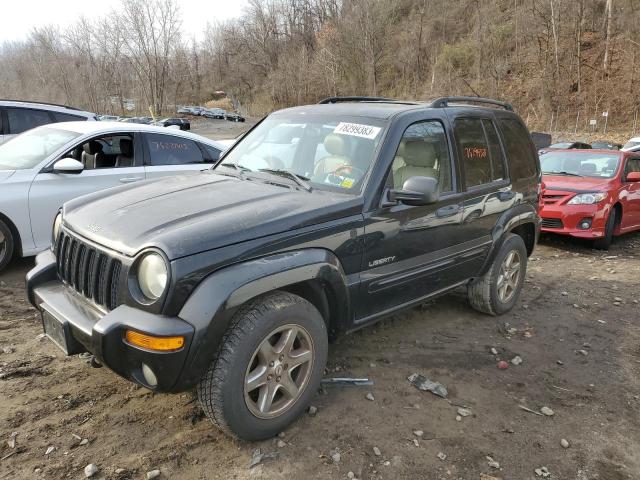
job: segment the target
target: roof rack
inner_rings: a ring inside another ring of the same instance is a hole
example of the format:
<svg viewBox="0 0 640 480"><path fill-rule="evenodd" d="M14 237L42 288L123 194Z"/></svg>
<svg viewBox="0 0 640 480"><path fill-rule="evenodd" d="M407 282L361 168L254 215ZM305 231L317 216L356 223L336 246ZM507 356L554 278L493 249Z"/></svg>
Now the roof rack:
<svg viewBox="0 0 640 480"><path fill-rule="evenodd" d="M34 104L53 106L64 108L72 110L80 111L80 109L75 107L72 107L67 105L51 103L39 101L24 100L18 99L0 99L0 101L15 102Z"/></svg>
<svg viewBox="0 0 640 480"><path fill-rule="evenodd" d="M462 102L467 103L480 103L499 106L509 111L514 111L513 106L509 103L487 98L480 97L458 96L453 96L449 97L442 97L436 99L431 102L431 107L436 108L444 108L450 105L448 104L450 103Z"/></svg>
<svg viewBox="0 0 640 480"><path fill-rule="evenodd" d="M360 102L372 102L400 104L413 105L418 103L411 101L405 101L382 97L356 96L337 96L325 98L317 103L319 104L333 104L337 103Z"/></svg>

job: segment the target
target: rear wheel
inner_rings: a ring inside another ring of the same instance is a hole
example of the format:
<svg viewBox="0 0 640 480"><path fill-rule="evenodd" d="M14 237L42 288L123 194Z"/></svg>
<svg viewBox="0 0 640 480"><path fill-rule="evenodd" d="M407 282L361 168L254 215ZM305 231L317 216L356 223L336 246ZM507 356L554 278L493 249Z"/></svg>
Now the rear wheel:
<svg viewBox="0 0 640 480"><path fill-rule="evenodd" d="M4 222L0 220L0 272L7 266L13 255L15 247L13 236L10 229Z"/></svg>
<svg viewBox="0 0 640 480"><path fill-rule="evenodd" d="M608 250L611 245L613 241L614 232L616 224L618 212L616 208L612 208L606 223L605 228L604 236L601 238L594 241L594 248L601 250Z"/></svg>
<svg viewBox="0 0 640 480"><path fill-rule="evenodd" d="M275 292L255 300L238 311L222 341L219 352L197 387L199 401L210 420L223 430L233 436L250 441L266 439L277 435L306 410L320 382L326 362L328 346L326 325L318 310L309 302L298 296L284 292Z"/></svg>
<svg viewBox="0 0 640 480"><path fill-rule="evenodd" d="M509 234L503 243L490 268L485 274L468 286L468 298L472 307L477 310L490 315L500 315L507 312L513 308L520 294L526 273L527 259L527 251L523 240L519 235Z"/></svg>

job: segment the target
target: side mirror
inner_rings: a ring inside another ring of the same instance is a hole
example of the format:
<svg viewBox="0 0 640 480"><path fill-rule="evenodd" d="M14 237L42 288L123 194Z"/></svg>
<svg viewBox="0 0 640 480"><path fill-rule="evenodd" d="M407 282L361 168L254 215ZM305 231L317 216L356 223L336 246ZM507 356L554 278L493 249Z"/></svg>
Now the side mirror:
<svg viewBox="0 0 640 480"><path fill-rule="evenodd" d="M53 164L53 173L77 174L81 173L84 169L84 165L80 162L72 158L69 157L59 160Z"/></svg>
<svg viewBox="0 0 640 480"><path fill-rule="evenodd" d="M640 172L629 172L631 173L627 174L626 179L627 182L640 182Z"/></svg>
<svg viewBox="0 0 640 480"><path fill-rule="evenodd" d="M389 190L389 200L393 202L401 202L410 205L424 205L436 203L439 199L438 188L438 183L436 179L429 177L415 176L406 180L401 190Z"/></svg>

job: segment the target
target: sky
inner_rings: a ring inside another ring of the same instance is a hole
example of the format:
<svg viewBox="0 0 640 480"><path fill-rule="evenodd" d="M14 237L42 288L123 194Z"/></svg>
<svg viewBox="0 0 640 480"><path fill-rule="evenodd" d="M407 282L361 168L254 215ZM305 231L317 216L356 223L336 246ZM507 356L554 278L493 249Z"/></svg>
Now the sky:
<svg viewBox="0 0 640 480"><path fill-rule="evenodd" d="M51 24L63 27L74 23L82 14L89 19L103 16L112 10L117 10L120 4L120 0L21 0L9 1L5 0L0 3L0 42L9 41L24 40L33 27L38 27ZM240 16L244 8L247 4L247 0L179 0L183 23L183 31L187 38L192 36L197 40L202 39L202 33L208 22L212 23Z"/></svg>

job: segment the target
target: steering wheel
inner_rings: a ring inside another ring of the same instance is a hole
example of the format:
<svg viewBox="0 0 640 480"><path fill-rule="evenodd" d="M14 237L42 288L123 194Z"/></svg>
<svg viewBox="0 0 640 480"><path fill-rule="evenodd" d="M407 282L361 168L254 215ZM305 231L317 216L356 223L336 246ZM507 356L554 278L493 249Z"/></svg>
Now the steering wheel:
<svg viewBox="0 0 640 480"><path fill-rule="evenodd" d="M344 172L348 174L348 175L352 175L354 173L359 174L361 179L365 174L366 173L364 171L358 168L351 165L346 164L339 167L335 170L334 171L329 173L328 175L341 176L341 173Z"/></svg>

